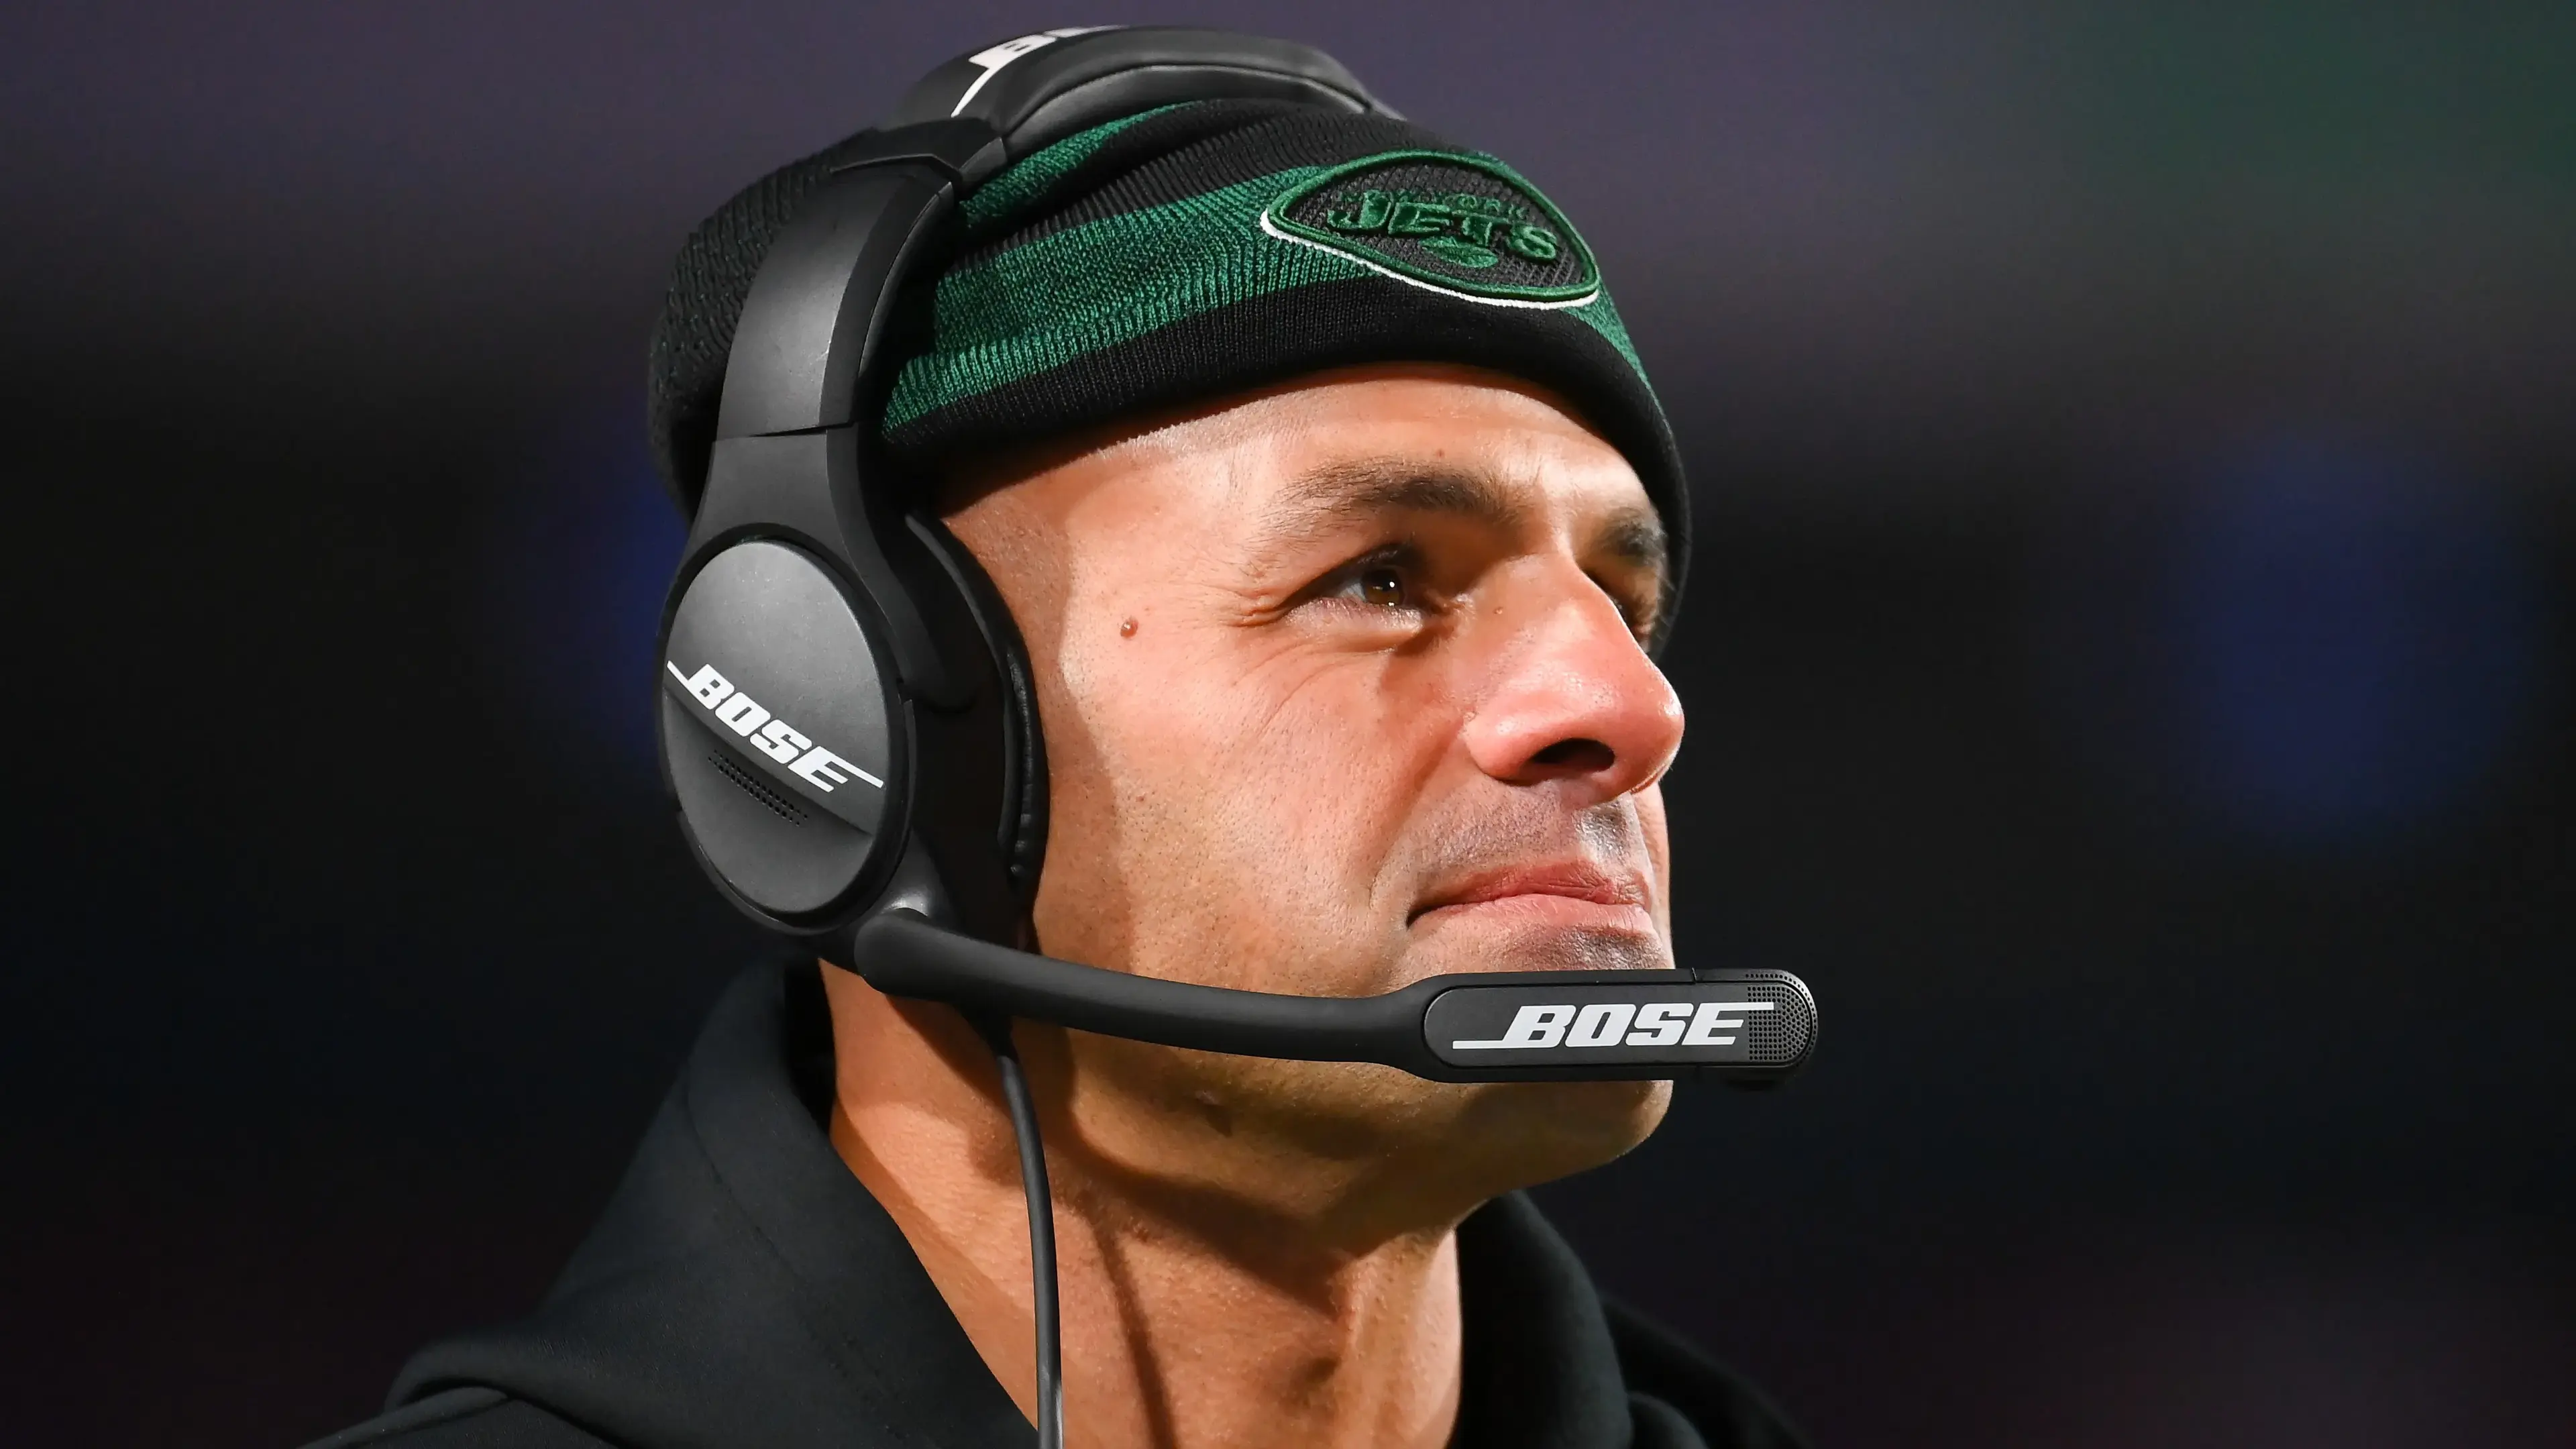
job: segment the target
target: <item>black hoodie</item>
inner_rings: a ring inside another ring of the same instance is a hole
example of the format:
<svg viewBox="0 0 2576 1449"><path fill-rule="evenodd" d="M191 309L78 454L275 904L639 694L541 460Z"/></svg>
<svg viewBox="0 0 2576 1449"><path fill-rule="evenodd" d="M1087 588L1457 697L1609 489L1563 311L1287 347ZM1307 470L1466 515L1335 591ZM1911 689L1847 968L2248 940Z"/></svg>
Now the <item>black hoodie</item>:
<svg viewBox="0 0 2576 1449"><path fill-rule="evenodd" d="M831 1093L830 1030L815 966L750 972L724 995L600 1222L532 1317L430 1346L402 1370L383 1416L320 1442L312 1449L594 1449L604 1444L640 1449L973 1449L1034 1444L1034 1431L985 1366L892 1221L835 1154L820 1123ZM1598 1297L1579 1262L1523 1196L1494 1200L1459 1228L1464 1380L1454 1445L1462 1449L1796 1449L1796 1437L1759 1397L1678 1339Z"/></svg>

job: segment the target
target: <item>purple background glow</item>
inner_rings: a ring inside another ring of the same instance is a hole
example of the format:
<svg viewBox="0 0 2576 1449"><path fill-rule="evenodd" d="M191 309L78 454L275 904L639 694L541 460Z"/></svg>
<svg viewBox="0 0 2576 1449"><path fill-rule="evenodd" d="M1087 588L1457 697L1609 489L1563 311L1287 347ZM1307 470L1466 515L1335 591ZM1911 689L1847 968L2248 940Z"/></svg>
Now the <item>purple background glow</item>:
<svg viewBox="0 0 2576 1449"><path fill-rule="evenodd" d="M1673 792L1685 951L1803 972L1833 1019L1816 1069L1776 1097L1692 1096L1633 1158L1543 1194L1608 1285L1687 1327L1774 1391L1823 1444L2088 1448L2243 1443L2370 1449L2576 1443L2576 860L2569 644L2576 466L2576 10L2399 13L2322 6L1420 5L595 5L20 6L0 21L0 342L27 734L11 760L0 1080L17 1103L0 1180L0 1370L31 1443L294 1443L368 1414L411 1347L530 1303L601 1201L709 1000L760 944L699 881L657 795L645 735L653 608L679 536L636 440L643 343L679 238L735 187L858 126L949 53L1054 24L1171 18L1285 32L1327 46L1417 120L1512 158L1594 242L1690 454L1704 559L1670 664L1693 725Z"/></svg>

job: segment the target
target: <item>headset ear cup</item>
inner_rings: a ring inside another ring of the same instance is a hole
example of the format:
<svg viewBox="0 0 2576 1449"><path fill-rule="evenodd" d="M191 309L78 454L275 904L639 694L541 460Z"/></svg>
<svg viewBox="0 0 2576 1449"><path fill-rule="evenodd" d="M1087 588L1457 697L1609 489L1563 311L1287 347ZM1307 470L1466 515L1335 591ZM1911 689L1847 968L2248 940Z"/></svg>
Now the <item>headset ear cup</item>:
<svg viewBox="0 0 2576 1449"><path fill-rule="evenodd" d="M908 809L908 727L892 684L893 670L877 629L818 556L788 542L757 538L722 546L686 579L675 599L663 635L659 730L664 772L690 841L706 865L741 902L772 923L821 918L868 892L894 866Z"/></svg>

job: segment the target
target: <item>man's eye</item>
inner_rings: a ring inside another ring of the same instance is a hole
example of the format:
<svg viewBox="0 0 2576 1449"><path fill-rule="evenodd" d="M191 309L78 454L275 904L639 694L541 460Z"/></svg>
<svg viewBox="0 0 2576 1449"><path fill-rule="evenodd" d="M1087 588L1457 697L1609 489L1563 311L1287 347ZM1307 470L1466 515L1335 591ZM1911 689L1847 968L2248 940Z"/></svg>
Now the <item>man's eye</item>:
<svg viewBox="0 0 2576 1449"><path fill-rule="evenodd" d="M1371 617L1368 623L1417 622L1439 611L1440 599L1424 582L1421 562L1414 547L1399 542L1343 564L1308 587L1305 598L1341 609L1360 605Z"/></svg>

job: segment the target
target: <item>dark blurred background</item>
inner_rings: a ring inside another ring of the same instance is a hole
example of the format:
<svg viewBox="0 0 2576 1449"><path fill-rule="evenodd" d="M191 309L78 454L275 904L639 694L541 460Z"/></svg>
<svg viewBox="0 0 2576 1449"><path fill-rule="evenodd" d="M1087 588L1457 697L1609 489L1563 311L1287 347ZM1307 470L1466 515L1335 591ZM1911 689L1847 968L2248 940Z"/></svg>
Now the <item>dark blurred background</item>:
<svg viewBox="0 0 2576 1449"><path fill-rule="evenodd" d="M652 619L680 536L639 443L643 343L679 238L738 184L869 121L918 73L963 48L1050 25L1183 17L1321 42L1412 116L1513 158L1593 239L1691 455L1704 559L1670 663L1694 728L1672 788L1686 955L1805 973L1831 1023L1809 1075L1771 1098L1695 1094L1634 1158L1542 1194L1610 1286L1688 1328L1770 1387L1827 1446L2440 1446L2576 1444L2576 690L2576 8L1384 4L518 4L14 6L0 24L0 350L17 688L0 977L0 1363L12 1443L288 1445L364 1416L424 1338L530 1305L599 1205L712 997L763 945L701 882L668 818L648 755Z"/></svg>

